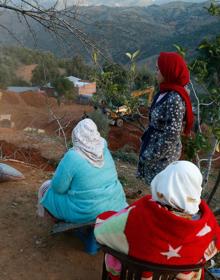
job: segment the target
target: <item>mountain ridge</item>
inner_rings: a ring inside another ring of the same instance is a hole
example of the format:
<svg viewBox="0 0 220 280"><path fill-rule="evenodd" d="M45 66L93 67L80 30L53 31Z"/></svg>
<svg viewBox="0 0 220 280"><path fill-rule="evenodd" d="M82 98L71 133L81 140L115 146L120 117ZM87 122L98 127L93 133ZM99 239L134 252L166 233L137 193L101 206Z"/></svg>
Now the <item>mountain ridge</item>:
<svg viewBox="0 0 220 280"><path fill-rule="evenodd" d="M126 52L133 52L138 49L142 52L138 59L142 60L150 56L156 55L159 51L169 51L174 50L172 44L178 44L188 49L191 53L201 40L206 37L209 38L215 36L219 31L219 23L217 18L210 16L204 8L204 5L209 6L208 2L200 4L194 3L174 2L161 5L152 5L148 7L116 7L98 6L80 7L80 16L75 24L93 40L97 46L101 48L107 56L118 62L125 63L128 61L125 55ZM30 23L38 35L37 48L43 50L49 50L59 56L72 56L80 54L89 59L89 56L78 40L72 36L66 36L66 39L71 46L64 48L57 45L54 39L44 32L40 26L33 22ZM15 32L23 42L24 46L34 48L34 43L29 33L25 31L24 26L19 23L12 13L5 13L0 19L0 24L7 24L7 26L13 26ZM1 42L5 44L10 44L14 43L11 37L4 31L1 37Z"/></svg>
<svg viewBox="0 0 220 280"><path fill-rule="evenodd" d="M57 9L61 9L65 7L65 6L69 7L74 6L99 6L118 7L133 7L137 6L142 7L146 7L153 4L157 4L159 5L172 2L174 0L69 0L65 1L61 0L38 0L37 2L40 7L49 8L55 5L56 4ZM20 6L25 7L24 3L20 0L14 0L13 3L18 7ZM205 0L184 0L185 3L189 2L194 3L201 3L207 1Z"/></svg>
<svg viewBox="0 0 220 280"><path fill-rule="evenodd" d="M144 7L154 4L159 4L169 3L173 1L167 0L115 0L108 0L107 4L106 1L107 0L85 0L81 2L81 5L88 6L101 6L101 5L113 7L131 7L135 6ZM186 0L183 2L188 2L199 3L206 2L203 0L193 0L195 1L190 0Z"/></svg>

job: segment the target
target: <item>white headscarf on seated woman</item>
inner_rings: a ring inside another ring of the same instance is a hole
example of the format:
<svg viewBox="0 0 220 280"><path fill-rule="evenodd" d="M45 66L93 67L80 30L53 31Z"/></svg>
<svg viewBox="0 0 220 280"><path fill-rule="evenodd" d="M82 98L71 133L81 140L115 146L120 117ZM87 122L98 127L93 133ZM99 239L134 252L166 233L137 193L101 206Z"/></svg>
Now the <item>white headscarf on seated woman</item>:
<svg viewBox="0 0 220 280"><path fill-rule="evenodd" d="M187 161L175 161L169 165L161 172L155 176L151 183L151 187L152 195L153 200L160 202L162 204L167 205L191 215L196 214L199 210L199 205L201 200L202 184L202 175L199 169L196 165L191 162Z"/></svg>
<svg viewBox="0 0 220 280"><path fill-rule="evenodd" d="M78 123L72 132L72 137L73 149L78 152L81 156L88 160L91 164L98 168L99 168L103 167L104 163L104 144L105 140L101 137L96 125L91 119L87 118Z"/></svg>

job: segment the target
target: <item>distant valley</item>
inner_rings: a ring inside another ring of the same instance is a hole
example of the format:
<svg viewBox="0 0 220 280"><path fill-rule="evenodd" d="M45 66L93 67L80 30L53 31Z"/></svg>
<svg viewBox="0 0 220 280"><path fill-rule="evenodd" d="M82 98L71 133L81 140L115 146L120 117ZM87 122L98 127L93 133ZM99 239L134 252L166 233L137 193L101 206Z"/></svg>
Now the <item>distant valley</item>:
<svg viewBox="0 0 220 280"><path fill-rule="evenodd" d="M80 15L75 23L77 27L87 34L90 39L94 41L97 46L101 48L105 55L118 62L126 63L127 59L125 55L126 52L133 52L138 49L140 50L139 60L141 61L156 54L161 51L169 51L174 50L173 44L177 44L181 45L189 50L189 54L193 53L198 43L204 38L208 38L215 35L220 32L219 22L217 18L210 16L204 6L209 4L199 3L174 2L161 5L152 5L148 7L117 7L97 6L79 7L79 13ZM31 26L35 30L37 38L37 44L36 47L31 36L27 29L20 23L15 15L11 12L4 12L0 17L0 25L11 26L12 30L22 42L25 47L35 48L50 51L61 57L68 57L80 54L89 60L89 53L87 49L82 47L82 45L78 38L65 36L68 46L60 42L58 42L34 22L30 22ZM6 30L1 30L1 43L6 45L17 44ZM98 0L94 1L97 5Z"/></svg>

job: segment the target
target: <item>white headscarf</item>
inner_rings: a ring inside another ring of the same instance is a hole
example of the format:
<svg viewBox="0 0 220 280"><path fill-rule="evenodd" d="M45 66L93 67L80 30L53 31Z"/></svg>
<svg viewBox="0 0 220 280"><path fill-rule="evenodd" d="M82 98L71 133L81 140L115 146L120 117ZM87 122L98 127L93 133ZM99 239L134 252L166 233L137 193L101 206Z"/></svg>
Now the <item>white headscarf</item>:
<svg viewBox="0 0 220 280"><path fill-rule="evenodd" d="M72 132L72 137L73 149L78 152L81 156L88 160L90 163L96 167L101 168L104 164L104 157L103 153L104 147L104 138L101 137L99 132L98 132L96 124L90 119L86 118L78 123Z"/></svg>
<svg viewBox="0 0 220 280"><path fill-rule="evenodd" d="M151 187L152 195L153 200L161 202L163 204L168 205L176 209L192 215L197 213L199 210L200 199L202 190L202 175L198 167L192 163L188 161L177 161L172 163L161 172L155 176L151 183Z"/></svg>

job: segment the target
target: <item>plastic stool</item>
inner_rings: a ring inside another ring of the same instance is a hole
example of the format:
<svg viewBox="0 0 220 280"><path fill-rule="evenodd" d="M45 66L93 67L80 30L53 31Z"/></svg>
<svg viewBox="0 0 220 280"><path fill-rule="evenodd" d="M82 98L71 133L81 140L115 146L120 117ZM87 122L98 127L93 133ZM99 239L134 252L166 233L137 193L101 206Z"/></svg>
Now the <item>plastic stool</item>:
<svg viewBox="0 0 220 280"><path fill-rule="evenodd" d="M85 241L85 250L88 254L93 255L97 254L98 250L99 252L100 246L96 241L93 228L92 228L88 234L88 235Z"/></svg>
<svg viewBox="0 0 220 280"><path fill-rule="evenodd" d="M96 241L94 234L94 229L90 227L91 228L80 228L74 231L74 235L77 237L84 243L85 249L86 252L91 255L95 255L98 251L100 248L100 246Z"/></svg>

